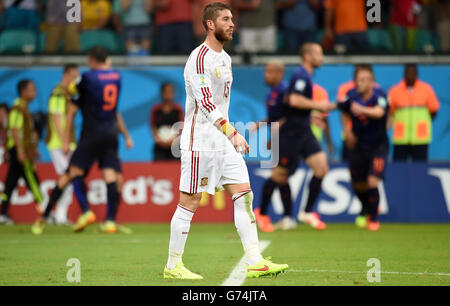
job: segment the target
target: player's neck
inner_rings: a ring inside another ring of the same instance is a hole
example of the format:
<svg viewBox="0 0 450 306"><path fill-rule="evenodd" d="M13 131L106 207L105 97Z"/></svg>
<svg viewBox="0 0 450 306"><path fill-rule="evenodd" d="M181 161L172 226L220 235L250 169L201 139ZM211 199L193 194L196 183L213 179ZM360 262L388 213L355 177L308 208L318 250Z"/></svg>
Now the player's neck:
<svg viewBox="0 0 450 306"><path fill-rule="evenodd" d="M362 100L366 102L367 101L372 97L373 93L373 89L372 89L368 91L362 95Z"/></svg>
<svg viewBox="0 0 450 306"><path fill-rule="evenodd" d="M62 80L59 85L61 87L65 89L67 89L69 86L70 82L66 81L67 80Z"/></svg>
<svg viewBox="0 0 450 306"><path fill-rule="evenodd" d="M314 72L314 68L311 64L307 62L303 62L302 65L309 74L312 75Z"/></svg>
<svg viewBox="0 0 450 306"><path fill-rule="evenodd" d="M223 49L223 42L218 41L213 34L208 34L204 42L209 48L218 53L221 53Z"/></svg>
<svg viewBox="0 0 450 306"><path fill-rule="evenodd" d="M416 82L416 79L412 80L405 80L405 83L407 87L414 87Z"/></svg>
<svg viewBox="0 0 450 306"><path fill-rule="evenodd" d="M271 87L273 88L277 88L281 84L283 80L279 80L281 81L277 81L273 83L272 83Z"/></svg>
<svg viewBox="0 0 450 306"><path fill-rule="evenodd" d="M25 105L23 106L28 107L28 105L31 100L26 99L22 97L19 97L19 99L23 102L24 102Z"/></svg>
<svg viewBox="0 0 450 306"><path fill-rule="evenodd" d="M98 63L100 64L93 65L92 68L94 70L108 70L110 69L110 65L107 63Z"/></svg>

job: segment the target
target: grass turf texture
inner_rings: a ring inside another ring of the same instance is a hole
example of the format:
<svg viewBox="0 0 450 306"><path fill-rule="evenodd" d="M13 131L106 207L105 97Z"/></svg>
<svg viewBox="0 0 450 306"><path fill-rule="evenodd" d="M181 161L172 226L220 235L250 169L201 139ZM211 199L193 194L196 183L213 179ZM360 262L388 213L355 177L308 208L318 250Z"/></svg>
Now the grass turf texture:
<svg viewBox="0 0 450 306"><path fill-rule="evenodd" d="M97 225L91 225L81 234L74 234L69 227L47 226L43 236L32 236L29 225L0 226L0 285L74 285L66 281L66 274L70 267L65 267L69 258L79 258L81 266L81 285L221 285L228 276L243 255L242 246L233 224L192 224L183 260L189 269L202 275L205 280L197 281L163 280L163 269L167 259L169 224L153 224L149 225L130 225L134 231L132 235L120 234L110 235L99 233ZM275 263L289 263L290 269L280 276L255 279L246 279L243 285L398 285L450 285L450 225L424 224L383 224L379 233L356 229L352 224L329 224L326 231L318 232L303 224L295 230L270 233L259 233L260 240L267 240L271 242L262 256L271 255ZM381 263L381 283L368 283L366 276L369 269L366 265L368 258L378 258ZM443 273L448 275L438 275L433 273Z"/></svg>

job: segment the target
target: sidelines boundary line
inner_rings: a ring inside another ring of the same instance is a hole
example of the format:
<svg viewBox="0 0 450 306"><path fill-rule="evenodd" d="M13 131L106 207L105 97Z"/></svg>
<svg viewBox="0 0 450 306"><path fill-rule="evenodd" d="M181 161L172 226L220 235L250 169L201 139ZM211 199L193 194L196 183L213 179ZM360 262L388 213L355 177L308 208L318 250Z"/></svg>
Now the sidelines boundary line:
<svg viewBox="0 0 450 306"><path fill-rule="evenodd" d="M304 270L289 269L288 271L291 273L332 273L353 274L365 274L368 272L366 271L352 271L330 270L322 270L318 269ZM438 272L408 272L386 271L382 271L381 269L380 273L383 274L388 274L409 275L418 275L439 276L446 276L450 277L450 273Z"/></svg>
<svg viewBox="0 0 450 306"><path fill-rule="evenodd" d="M246 278L246 268L245 255L244 255L232 271L228 278L220 285L223 286L241 286L244 282ZM260 242L260 250L261 254L270 244L270 241L264 240Z"/></svg>

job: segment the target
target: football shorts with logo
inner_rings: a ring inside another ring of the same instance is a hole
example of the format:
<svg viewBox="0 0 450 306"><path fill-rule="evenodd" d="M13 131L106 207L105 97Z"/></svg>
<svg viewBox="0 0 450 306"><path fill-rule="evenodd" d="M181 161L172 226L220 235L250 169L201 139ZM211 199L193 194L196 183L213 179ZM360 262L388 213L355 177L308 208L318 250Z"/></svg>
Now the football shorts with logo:
<svg viewBox="0 0 450 306"><path fill-rule="evenodd" d="M248 171L242 155L237 152L231 144L225 150L217 151L195 151L181 150L181 166L180 191L191 194L203 192L207 192L214 196L216 188L220 188L224 185L233 184L249 183Z"/></svg>
<svg viewBox="0 0 450 306"><path fill-rule="evenodd" d="M349 150L349 167L351 175L353 181L358 182L364 182L370 174L383 180L388 156L389 148L388 143L383 143L376 146L371 150L363 149L362 145L356 144L355 149Z"/></svg>
<svg viewBox="0 0 450 306"><path fill-rule="evenodd" d="M289 175L292 175L296 170L300 162L301 158L306 159L312 155L322 151L321 147L315 136L312 133L311 129L304 129L304 133L290 133L282 128L280 131L279 144L279 160L278 165L289 170Z"/></svg>

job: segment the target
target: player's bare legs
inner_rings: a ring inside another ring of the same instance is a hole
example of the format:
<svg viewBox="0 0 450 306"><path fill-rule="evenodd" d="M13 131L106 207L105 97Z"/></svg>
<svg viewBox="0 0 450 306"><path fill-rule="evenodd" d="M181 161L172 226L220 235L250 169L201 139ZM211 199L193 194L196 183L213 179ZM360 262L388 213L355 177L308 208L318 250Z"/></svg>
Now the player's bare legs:
<svg viewBox="0 0 450 306"><path fill-rule="evenodd" d="M310 167L313 172L315 177L322 179L324 178L329 169L329 168L326 155L324 152L319 152L317 153L312 155L305 160L306 164Z"/></svg>
<svg viewBox="0 0 450 306"><path fill-rule="evenodd" d="M329 168L325 152L319 152L314 154L313 154L306 159L306 164L310 167L313 172L313 176L310 182L309 187L309 193L306 206L305 211L299 213L299 217L300 221L305 222L309 224L313 227L319 230L322 230L326 228L325 223L320 220L320 217L317 213L313 212L314 205L321 191L322 181L329 169Z"/></svg>
<svg viewBox="0 0 450 306"><path fill-rule="evenodd" d="M286 168L279 166L278 166L273 169L271 178L278 184L280 185L287 184L288 182L289 174L289 170Z"/></svg>

